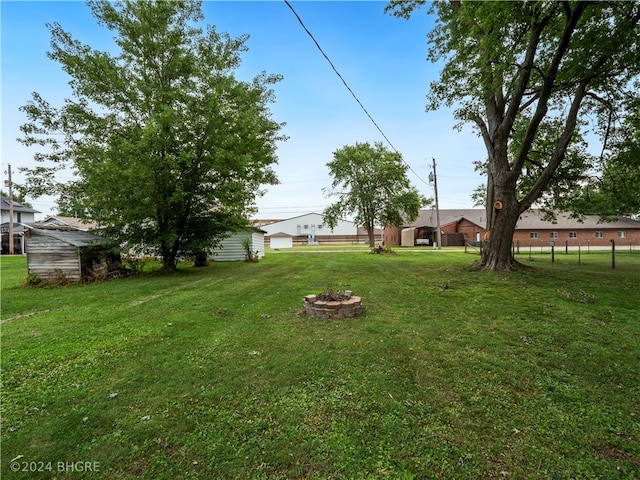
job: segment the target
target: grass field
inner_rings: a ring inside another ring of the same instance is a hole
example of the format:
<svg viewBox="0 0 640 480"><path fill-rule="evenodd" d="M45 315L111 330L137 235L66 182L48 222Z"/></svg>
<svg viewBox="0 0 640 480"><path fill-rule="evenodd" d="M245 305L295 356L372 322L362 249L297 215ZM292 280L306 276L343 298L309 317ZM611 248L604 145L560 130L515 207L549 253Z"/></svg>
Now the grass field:
<svg viewBox="0 0 640 480"><path fill-rule="evenodd" d="M23 257L2 258L2 479L298 479L302 478L485 479L640 479L640 254L619 253L614 270L607 252L582 255L579 267L576 253L557 255L553 264L548 253L517 257L531 269L513 274L482 273L469 268L475 256L461 253L429 253L400 250L397 255L372 255L363 251L295 254L274 251L258 263L215 263L201 270L184 265L174 276L151 274L98 284L38 288L25 287L26 267ZM356 319L333 321L312 319L298 314L305 294L322 292L327 285L360 294L366 311Z"/></svg>

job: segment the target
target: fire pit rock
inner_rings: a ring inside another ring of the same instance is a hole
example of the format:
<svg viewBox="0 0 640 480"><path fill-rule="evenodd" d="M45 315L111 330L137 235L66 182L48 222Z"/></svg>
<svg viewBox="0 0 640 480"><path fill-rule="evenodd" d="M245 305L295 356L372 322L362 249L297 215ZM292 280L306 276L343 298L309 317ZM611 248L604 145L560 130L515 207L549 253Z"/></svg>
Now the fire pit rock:
<svg viewBox="0 0 640 480"><path fill-rule="evenodd" d="M328 296L322 295L309 295L305 296L303 305L306 314L321 319L333 319L352 318L362 313L362 306L361 297L352 295L352 291L346 291L341 294Z"/></svg>

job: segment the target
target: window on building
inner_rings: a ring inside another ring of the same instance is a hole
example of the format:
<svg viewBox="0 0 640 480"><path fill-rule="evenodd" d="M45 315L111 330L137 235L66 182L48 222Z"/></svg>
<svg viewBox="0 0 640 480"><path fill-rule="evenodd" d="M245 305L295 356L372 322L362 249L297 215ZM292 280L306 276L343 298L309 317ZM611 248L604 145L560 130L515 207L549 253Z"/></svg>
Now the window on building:
<svg viewBox="0 0 640 480"><path fill-rule="evenodd" d="M555 239L559 238L558 237L558 232L550 232L550 238Z"/></svg>
<svg viewBox="0 0 640 480"><path fill-rule="evenodd" d="M530 232L530 239L537 239L538 237L538 232Z"/></svg>
<svg viewBox="0 0 640 480"><path fill-rule="evenodd" d="M310 225L306 224L303 226L304 230L308 230L309 226Z"/></svg>
<svg viewBox="0 0 640 480"><path fill-rule="evenodd" d="M617 235L619 239L620 238L626 238L626 231L618 231Z"/></svg>
<svg viewBox="0 0 640 480"><path fill-rule="evenodd" d="M595 237L598 238L603 238L603 232L601 231L596 231L595 233Z"/></svg>
<svg viewBox="0 0 640 480"><path fill-rule="evenodd" d="M577 232L569 232L569 238L577 238Z"/></svg>
<svg viewBox="0 0 640 480"><path fill-rule="evenodd" d="M318 229L322 229L323 225L321 224L320 223L317 227Z"/></svg>

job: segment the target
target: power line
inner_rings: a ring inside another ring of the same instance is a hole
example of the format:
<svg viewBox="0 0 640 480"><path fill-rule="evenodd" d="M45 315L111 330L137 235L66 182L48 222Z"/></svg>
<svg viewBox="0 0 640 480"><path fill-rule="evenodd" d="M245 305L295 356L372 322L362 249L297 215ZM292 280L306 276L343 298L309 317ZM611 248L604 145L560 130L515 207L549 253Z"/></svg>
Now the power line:
<svg viewBox="0 0 640 480"><path fill-rule="evenodd" d="M402 161L413 173L421 182L428 185L428 183L422 179L402 157L399 151L394 146L386 135L347 83L328 56L323 50L313 35L306 26L300 17L289 2L288 0L284 0L285 3L293 13L302 27L315 44L318 49L327 61L333 70L361 108L382 136L390 146L400 157Z"/></svg>

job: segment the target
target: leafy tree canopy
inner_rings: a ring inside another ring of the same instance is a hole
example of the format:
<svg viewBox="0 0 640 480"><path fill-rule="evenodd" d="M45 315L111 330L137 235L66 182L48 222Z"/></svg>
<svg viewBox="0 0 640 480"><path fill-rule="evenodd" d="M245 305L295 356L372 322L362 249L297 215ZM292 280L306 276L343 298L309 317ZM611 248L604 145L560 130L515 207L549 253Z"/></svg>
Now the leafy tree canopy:
<svg viewBox="0 0 640 480"><path fill-rule="evenodd" d="M568 200L569 207L581 214L597 214L604 218L614 218L620 216L640 216L640 99L634 98L628 102L628 107L620 123L612 123L615 127L610 129L607 147L598 163L600 175L592 177L584 187L576 190L574 196Z"/></svg>
<svg viewBox="0 0 640 480"><path fill-rule="evenodd" d="M281 78L276 75L260 74L249 82L234 78L248 36L233 38L209 25L203 30L197 26L203 19L200 1L118 1L90 0L89 5L99 24L113 31L119 52L115 55L95 50L75 39L57 23L49 24L52 50L47 55L69 73L72 96L60 107L51 106L37 92L23 108L29 121L21 127L24 145L43 147L34 156L43 164L27 171L27 186L32 194L59 194L61 211L81 212L103 224L107 233L126 247L161 255L165 270L174 271L179 257L200 253L217 242L230 229L243 223L263 185L278 183L271 166L277 161L275 152L281 126L272 119L267 105L275 100L270 86ZM76 174L76 180L65 184L55 183L55 172L68 167Z"/></svg>
<svg viewBox="0 0 640 480"><path fill-rule="evenodd" d="M333 160L327 164L333 178L331 189L326 191L329 196L339 197L337 201L324 210L323 221L332 228L336 226L339 219L346 215L354 215L356 224L367 229L370 247L375 245L374 231L375 225L388 226L401 226L407 219L411 221L418 217L420 208L427 204L428 200L419 194L415 187L411 186L406 174L408 168L403 162L400 154L387 150L380 141L372 145L367 142L343 147L333 152Z"/></svg>
<svg viewBox="0 0 640 480"><path fill-rule="evenodd" d="M518 216L537 203L558 205L574 191L592 166L592 158L585 154L581 138L586 138L585 127L589 126L604 136L610 112L616 111L628 92L633 90L640 68L640 4L636 2L592 2L584 1L480 2L455 0L433 2L430 12L437 14L436 26L428 35L430 45L428 58L443 65L439 79L430 84L427 109L434 110L444 106L455 108L455 116L461 123L470 122L477 128L487 151L486 182L487 227L490 235L480 263L481 268L489 270L508 270L519 267L512 254L511 245ZM392 0L386 9L398 16L407 17L426 2L419 0Z"/></svg>

